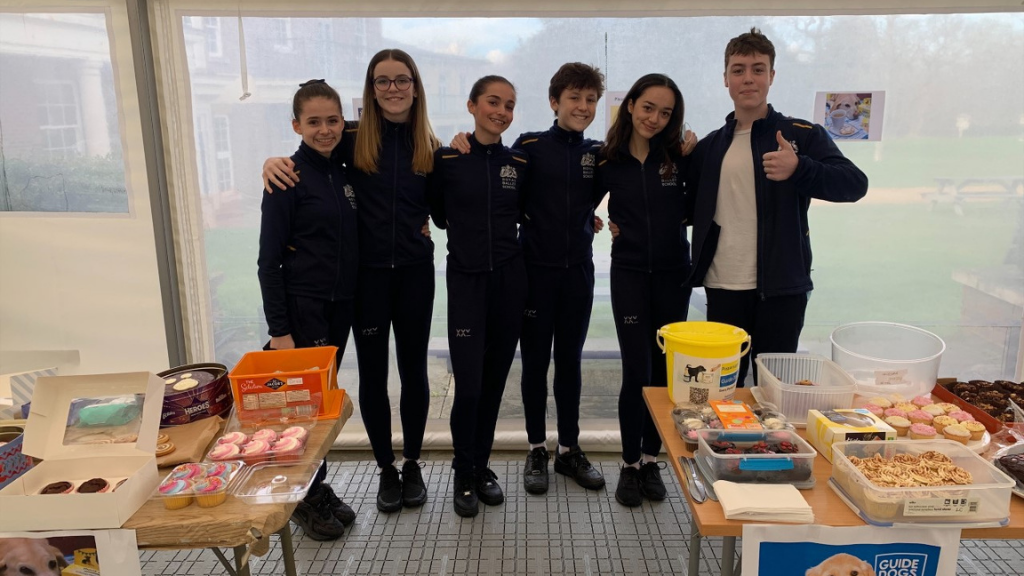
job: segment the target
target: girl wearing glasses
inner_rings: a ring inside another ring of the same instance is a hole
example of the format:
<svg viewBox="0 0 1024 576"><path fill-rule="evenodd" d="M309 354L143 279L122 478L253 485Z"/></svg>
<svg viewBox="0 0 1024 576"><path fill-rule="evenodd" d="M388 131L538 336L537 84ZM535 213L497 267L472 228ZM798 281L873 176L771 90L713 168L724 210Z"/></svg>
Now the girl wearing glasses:
<svg viewBox="0 0 1024 576"><path fill-rule="evenodd" d="M367 66L363 92L364 112L358 128L350 124L342 146L342 158L359 199L359 269L353 330L358 358L360 411L380 470L376 507L387 513L422 505L428 498L419 460L428 412L427 351L433 307L435 276L433 246L428 229L427 177L434 169L434 151L439 145L428 120L425 95L419 84L420 74L413 59L403 50L387 49L376 53ZM388 393L389 335L393 326L398 369L401 382L400 410L403 435L403 461L400 474L392 447L391 408ZM274 183L289 183L299 180L286 159L269 159L264 168L264 179Z"/></svg>

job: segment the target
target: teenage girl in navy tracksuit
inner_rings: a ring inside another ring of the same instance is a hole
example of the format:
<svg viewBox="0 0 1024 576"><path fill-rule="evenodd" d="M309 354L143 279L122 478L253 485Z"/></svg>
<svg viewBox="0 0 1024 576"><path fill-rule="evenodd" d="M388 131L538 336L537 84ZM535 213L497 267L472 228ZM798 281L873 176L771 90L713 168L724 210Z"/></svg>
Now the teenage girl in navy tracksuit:
<svg viewBox="0 0 1024 576"><path fill-rule="evenodd" d="M368 64L364 87L364 116L359 124L351 123L343 140L341 158L348 167L349 177L360 198L359 223L360 268L356 291L356 306L353 330L358 358L360 411L380 472L376 507L385 513L424 504L427 494L419 462L429 405L427 354L434 297L435 275L432 240L423 231L428 218L427 176L433 169L434 151L439 145L427 118L426 98L420 87L420 74L413 59L401 49L386 49L377 53ZM393 324L401 388L400 411L403 435L403 463L400 477L392 444L391 407L387 389L389 365L389 335ZM271 159L264 173L271 181L296 179L285 162Z"/></svg>
<svg viewBox="0 0 1024 576"><path fill-rule="evenodd" d="M337 159L344 126L339 95L321 79L304 83L293 99L293 129L303 137L299 149L291 159L297 170L303 173L303 181L291 193L263 194L258 273L270 337L269 349L282 349L331 345L338 348L338 359L343 355L352 321L358 259L355 193L347 181L344 167ZM293 516L312 539L331 540L343 535L342 521L326 509L342 503L326 496L322 483L327 469L323 466L305 501L300 503ZM344 517L355 519L348 508Z"/></svg>
<svg viewBox="0 0 1024 576"><path fill-rule="evenodd" d="M612 307L622 362L622 385L619 398L619 416L624 464L616 491L616 501L627 506L639 506L644 496L653 500L665 499L666 492L656 459L661 447L660 438L642 398L643 386L667 386L665 358L655 344L655 331L663 325L686 320L691 289L682 287L689 270L689 245L686 239L686 193L683 161L677 153L684 113L683 97L673 80L659 73L640 77L628 92L608 135L597 170L596 203L609 193L609 220L617 225L619 232L612 245L610 280Z"/></svg>
<svg viewBox="0 0 1024 576"><path fill-rule="evenodd" d="M470 140L471 151L464 155L451 148L442 148L435 153L435 170L430 187L431 214L437 227L448 230L447 286L448 290L448 335L454 379L455 395L450 422L454 451L454 509L459 516L470 517L478 514L478 501L497 506L504 498L495 473L487 468L501 399L519 336L526 293L526 276L516 230L520 217L520 190L527 166L526 157L501 145L501 135L512 121L516 95L512 84L500 76L486 76L475 83L469 96L468 109L475 119L475 130Z"/></svg>

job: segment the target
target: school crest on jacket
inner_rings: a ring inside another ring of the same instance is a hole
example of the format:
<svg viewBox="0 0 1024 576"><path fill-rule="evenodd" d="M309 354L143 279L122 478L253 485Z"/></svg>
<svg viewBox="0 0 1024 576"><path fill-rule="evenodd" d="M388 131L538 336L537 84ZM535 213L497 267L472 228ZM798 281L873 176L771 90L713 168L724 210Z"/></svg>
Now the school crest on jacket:
<svg viewBox="0 0 1024 576"><path fill-rule="evenodd" d="M505 165L500 170L499 175L501 179L503 188L510 190L517 190L517 172L515 167L510 165Z"/></svg>

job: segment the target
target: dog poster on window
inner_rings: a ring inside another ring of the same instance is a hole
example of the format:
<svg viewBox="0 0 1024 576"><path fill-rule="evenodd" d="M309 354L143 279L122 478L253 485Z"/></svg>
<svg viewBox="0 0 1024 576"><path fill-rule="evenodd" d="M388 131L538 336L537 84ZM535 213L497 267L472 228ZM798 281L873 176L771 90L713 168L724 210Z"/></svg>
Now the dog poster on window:
<svg viewBox="0 0 1024 576"><path fill-rule="evenodd" d="M779 526L763 524L749 524L743 526L742 541L742 572L744 576L952 576L956 573L961 530L952 528L897 528L866 526L855 527L801 526Z"/></svg>
<svg viewBox="0 0 1024 576"><path fill-rule="evenodd" d="M140 576L141 572L135 532L131 530L105 530L99 531L38 532L24 533L0 533L0 575L23 576Z"/></svg>
<svg viewBox="0 0 1024 576"><path fill-rule="evenodd" d="M817 92L814 107L814 121L824 127L831 138L838 141L881 141L885 95L885 91L863 92L837 92Z"/></svg>

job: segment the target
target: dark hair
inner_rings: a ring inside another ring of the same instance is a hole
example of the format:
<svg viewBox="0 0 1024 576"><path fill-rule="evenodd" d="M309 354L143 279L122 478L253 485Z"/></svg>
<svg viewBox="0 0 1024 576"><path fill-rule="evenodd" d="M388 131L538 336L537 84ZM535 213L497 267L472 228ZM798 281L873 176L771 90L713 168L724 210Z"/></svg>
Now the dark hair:
<svg viewBox="0 0 1024 576"><path fill-rule="evenodd" d="M623 149L627 147L633 131L632 115L629 111L629 103L635 103L648 88L661 86L666 87L673 92L676 102L668 122L664 129L651 139L651 151L660 150L664 153L663 167L670 170L661 171L664 179L671 176L671 154L677 150L677 145L681 140L684 115L684 102L681 92L673 80L666 75L654 73L645 75L637 80L624 97L612 125L609 129L605 143L601 150L601 154L611 160L618 160L622 158Z"/></svg>
<svg viewBox="0 0 1024 576"><path fill-rule="evenodd" d="M377 65L386 61L395 61L405 65L410 71L416 96L413 102L408 121L413 147L413 172L431 173L433 168L433 152L440 144L433 132L427 113L426 95L421 83L421 77L415 62L409 54L399 49L384 49L373 55L367 67L363 92L363 115L356 136L354 163L359 170L368 173L377 173L379 156L381 149L382 114L377 103L374 82L374 71Z"/></svg>
<svg viewBox="0 0 1024 576"><path fill-rule="evenodd" d="M748 56L756 54L763 54L769 56L770 62L770 69L774 71L774 65L776 53L774 46L770 40L756 27L752 27L750 32L742 34L730 40L725 50L725 67L728 68L729 58L734 55L741 55Z"/></svg>
<svg viewBox="0 0 1024 576"><path fill-rule="evenodd" d="M598 68L578 62L573 62L562 65L552 77L549 86L549 98L557 102L563 92L568 89L595 89L599 100L602 96L604 91L604 76Z"/></svg>
<svg viewBox="0 0 1024 576"><path fill-rule="evenodd" d="M329 85L322 79L314 79L301 84L299 89L295 94L293 98L293 118L296 120L301 120L302 106L308 101L314 98L325 98L332 101L337 104L340 112L342 111L342 107L340 97L336 90Z"/></svg>
<svg viewBox="0 0 1024 576"><path fill-rule="evenodd" d="M497 82L505 83L512 88L514 93L516 91L515 87L510 81L503 77L498 75L487 75L477 80L472 87L469 96L469 100L476 103L478 98L486 89L490 85Z"/></svg>

